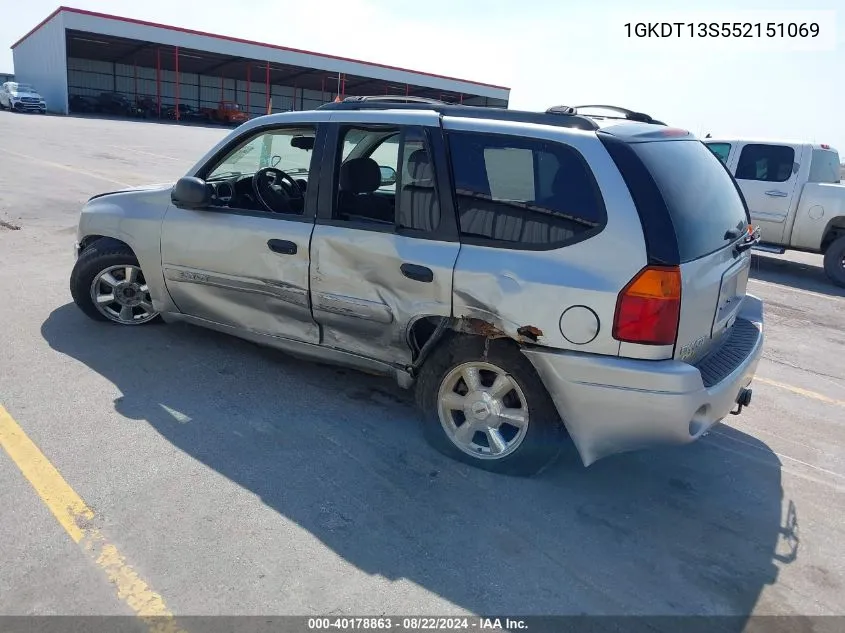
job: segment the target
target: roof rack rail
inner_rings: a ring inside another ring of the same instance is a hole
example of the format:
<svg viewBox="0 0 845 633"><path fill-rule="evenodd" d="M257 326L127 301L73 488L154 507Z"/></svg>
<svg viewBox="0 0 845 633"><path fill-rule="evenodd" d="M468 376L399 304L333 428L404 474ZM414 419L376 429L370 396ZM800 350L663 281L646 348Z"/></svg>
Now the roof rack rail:
<svg viewBox="0 0 845 633"><path fill-rule="evenodd" d="M341 101L334 101L318 106L317 110L372 110L385 109L408 110L430 109L444 116L452 116L531 123L594 131L599 129L599 125L593 120L576 112L574 108L566 106L558 106L545 112L512 110L505 108L456 104L420 97L382 95L369 97L363 96L348 97Z"/></svg>
<svg viewBox="0 0 845 633"><path fill-rule="evenodd" d="M449 105L448 103L441 100L420 97L401 95L375 95L371 96L353 96L345 97L343 100L335 103L359 103L363 102L372 103L399 103Z"/></svg>
<svg viewBox="0 0 845 633"><path fill-rule="evenodd" d="M622 119L661 125L666 125L665 123L656 120L646 113L638 112L617 106L607 105L581 105L573 107L577 113L586 116L591 116L582 112L585 109L602 109L611 111L623 115L620 117L616 117L604 115L593 115L598 118L617 119Z"/></svg>

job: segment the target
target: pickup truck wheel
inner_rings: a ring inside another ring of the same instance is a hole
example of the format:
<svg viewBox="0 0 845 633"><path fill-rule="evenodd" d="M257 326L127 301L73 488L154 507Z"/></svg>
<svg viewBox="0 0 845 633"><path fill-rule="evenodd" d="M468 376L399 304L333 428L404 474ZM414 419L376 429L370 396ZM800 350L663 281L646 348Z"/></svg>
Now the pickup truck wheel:
<svg viewBox="0 0 845 633"><path fill-rule="evenodd" d="M833 242L829 246L825 252L824 259L824 270L829 279L839 286L845 287L845 236L840 236Z"/></svg>
<svg viewBox="0 0 845 633"><path fill-rule="evenodd" d="M159 321L160 317L153 307L148 286L136 257L128 247L111 241L103 240L104 244L95 242L83 250L73 268L70 280L70 291L75 303L86 315L95 320L111 322L122 325L139 325Z"/></svg>
<svg viewBox="0 0 845 633"><path fill-rule="evenodd" d="M516 476L531 476L539 473L552 463L560 454L565 438L557 411L530 362L513 346L503 341L490 341L485 353L485 341L477 337L455 336L441 344L422 368L416 387L416 400L423 413L423 432L426 439L439 452L464 463L489 471Z"/></svg>

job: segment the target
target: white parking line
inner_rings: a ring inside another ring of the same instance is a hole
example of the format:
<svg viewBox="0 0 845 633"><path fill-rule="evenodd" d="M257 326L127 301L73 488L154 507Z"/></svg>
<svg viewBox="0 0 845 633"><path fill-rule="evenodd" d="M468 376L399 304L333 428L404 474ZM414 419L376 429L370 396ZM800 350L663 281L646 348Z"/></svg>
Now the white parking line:
<svg viewBox="0 0 845 633"><path fill-rule="evenodd" d="M150 152L143 150L123 146L119 146L109 145L108 147L121 150L126 151L132 152L149 156L182 162L190 162L183 159L173 157L161 154Z"/></svg>
<svg viewBox="0 0 845 633"><path fill-rule="evenodd" d="M831 295L800 289L785 285L757 279L751 278L748 283L755 283L770 287L788 291L809 296L841 302L845 302L845 297L835 295Z"/></svg>
<svg viewBox="0 0 845 633"><path fill-rule="evenodd" d="M47 166L61 169L82 175L101 180L124 187L133 187L134 185L97 173L62 164L49 161L32 156L12 151L7 149L2 149L3 153Z"/></svg>

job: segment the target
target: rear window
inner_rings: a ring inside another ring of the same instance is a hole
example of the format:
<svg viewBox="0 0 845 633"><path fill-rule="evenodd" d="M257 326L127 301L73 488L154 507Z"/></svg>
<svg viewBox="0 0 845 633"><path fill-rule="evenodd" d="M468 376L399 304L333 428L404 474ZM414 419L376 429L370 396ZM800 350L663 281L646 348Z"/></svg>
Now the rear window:
<svg viewBox="0 0 845 633"><path fill-rule="evenodd" d="M839 155L835 150L814 149L812 153L812 158L809 178L809 182L822 183L839 183L841 178L841 168Z"/></svg>
<svg viewBox="0 0 845 633"><path fill-rule="evenodd" d="M659 141L632 144L632 148L649 170L665 202L676 234L681 263L697 259L720 249L732 241L726 238L726 232L737 229L744 230L750 220L737 186L718 158L700 141Z"/></svg>

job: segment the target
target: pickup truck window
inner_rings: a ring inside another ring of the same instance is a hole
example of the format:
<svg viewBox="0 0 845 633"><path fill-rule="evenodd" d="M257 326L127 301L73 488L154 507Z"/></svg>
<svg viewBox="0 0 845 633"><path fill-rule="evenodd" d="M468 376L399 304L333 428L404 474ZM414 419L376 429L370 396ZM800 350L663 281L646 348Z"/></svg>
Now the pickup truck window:
<svg viewBox="0 0 845 633"><path fill-rule="evenodd" d="M748 144L742 149L736 171L735 178L743 180L753 180L769 182L786 182L792 177L795 158L795 153L792 147L780 145L756 144Z"/></svg>
<svg viewBox="0 0 845 633"><path fill-rule="evenodd" d="M728 158L731 148L731 144L727 143L705 143L708 147L723 163L727 163Z"/></svg>
<svg viewBox="0 0 845 633"><path fill-rule="evenodd" d="M810 172L808 181L816 183L840 183L840 160L838 152L832 150L818 149L814 149L812 153L812 158Z"/></svg>

